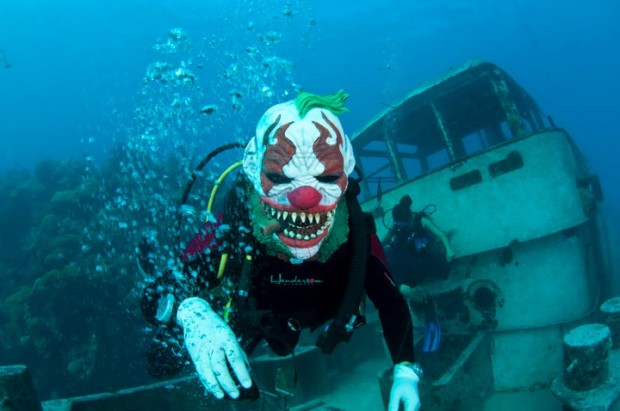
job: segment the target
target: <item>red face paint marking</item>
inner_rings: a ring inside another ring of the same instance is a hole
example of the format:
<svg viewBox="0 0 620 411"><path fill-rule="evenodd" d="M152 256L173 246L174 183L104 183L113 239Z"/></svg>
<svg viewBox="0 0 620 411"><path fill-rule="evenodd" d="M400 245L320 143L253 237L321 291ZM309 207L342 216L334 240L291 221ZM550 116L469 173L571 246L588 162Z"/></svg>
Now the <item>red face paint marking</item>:
<svg viewBox="0 0 620 411"><path fill-rule="evenodd" d="M275 184L271 179L267 177L270 173L274 175L283 176L283 168L293 157L296 151L296 147L285 135L287 129L293 123L287 123L278 128L275 133L276 143L267 145L267 147L262 161L261 174L261 183L264 193L268 194ZM267 135L264 139L267 140Z"/></svg>
<svg viewBox="0 0 620 411"><path fill-rule="evenodd" d="M347 183L347 177L344 172L344 159L340 149L343 143L343 138L338 128L322 113L323 119L330 127L336 135L336 144L332 145L327 143L327 138L332 135L329 129L317 122L314 122L316 128L319 130L320 134L313 146L313 150L320 162L324 165L325 169L321 176L333 176L338 178L330 182L338 185L344 193Z"/></svg>

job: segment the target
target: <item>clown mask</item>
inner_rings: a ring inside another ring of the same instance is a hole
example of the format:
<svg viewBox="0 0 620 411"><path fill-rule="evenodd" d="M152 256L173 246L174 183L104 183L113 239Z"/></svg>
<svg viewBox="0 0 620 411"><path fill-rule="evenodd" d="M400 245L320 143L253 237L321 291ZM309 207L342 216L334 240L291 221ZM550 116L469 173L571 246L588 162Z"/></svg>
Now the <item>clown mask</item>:
<svg viewBox="0 0 620 411"><path fill-rule="evenodd" d="M333 95L321 97L308 93L300 93L296 100L276 105L267 110L258 123L255 136L246 147L243 165L246 174L253 185L260 200L260 212L279 227L271 236L286 247L294 258L304 261L313 258L332 229L337 207L347 187L348 177L355 167L355 161L351 145L336 115L346 110L343 105L347 95L341 91Z"/></svg>

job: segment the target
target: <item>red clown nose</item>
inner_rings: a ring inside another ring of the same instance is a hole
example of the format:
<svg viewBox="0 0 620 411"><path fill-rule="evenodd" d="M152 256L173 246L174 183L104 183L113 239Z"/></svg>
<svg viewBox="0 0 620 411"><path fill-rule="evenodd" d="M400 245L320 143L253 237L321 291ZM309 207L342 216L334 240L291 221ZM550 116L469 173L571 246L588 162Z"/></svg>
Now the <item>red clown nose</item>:
<svg viewBox="0 0 620 411"><path fill-rule="evenodd" d="M322 196L317 190L310 186L302 186L288 193L287 197L290 203L295 207L301 209L309 209L318 205L322 197Z"/></svg>

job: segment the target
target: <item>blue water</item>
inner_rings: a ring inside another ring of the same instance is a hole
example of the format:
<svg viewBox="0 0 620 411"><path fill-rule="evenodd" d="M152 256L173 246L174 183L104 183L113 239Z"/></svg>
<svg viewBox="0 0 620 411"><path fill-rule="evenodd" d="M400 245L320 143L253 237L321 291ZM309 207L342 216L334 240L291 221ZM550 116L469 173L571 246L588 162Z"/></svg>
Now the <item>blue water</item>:
<svg viewBox="0 0 620 411"><path fill-rule="evenodd" d="M165 39L169 28L184 28L193 44L192 54L205 53L204 68L197 73L201 84L218 98L227 98L229 87L215 87L212 80L232 61L225 52L243 56L246 47L258 47L263 55L276 55L295 64L290 78L307 89L325 94L341 87L350 92L350 114L342 119L351 135L379 110L414 87L472 58L489 60L507 69L538 101L542 108L554 117L557 123L570 131L600 174L611 198L618 200L618 179L612 172L620 143L616 133L619 127L620 57L617 46L620 40L620 4L611 0L576 2L513 0L502 2L480 1L405 1L355 2L347 6L324 0L311 2L291 1L142 1L138 0L86 1L0 1L0 45L13 67L0 70L0 168L29 167L40 158L97 154L122 134L119 130L131 117L147 65L161 57L152 47L157 39ZM280 42L267 48L256 37L269 31L280 33ZM240 132L247 137L252 133L256 116L242 115ZM291 86L280 83L280 91ZM208 39L217 45L206 45Z"/></svg>
<svg viewBox="0 0 620 411"><path fill-rule="evenodd" d="M225 141L249 139L261 114L270 105L292 98L297 87L323 95L344 88L351 96L347 104L350 112L341 117L345 129L350 136L380 111L412 89L471 59L488 60L504 68L537 100L542 109L571 134L602 179L613 249L620 241L620 174L616 171L620 148L620 51L620 3L616 0L594 0L589 2L516 0L495 1L397 0L336 2L332 1L128 0L94 1L0 0L0 65L0 173L18 169L32 170L41 159L88 159L104 165L118 141L142 142L146 146L135 152L156 157L159 151L182 148L197 157ZM196 77L185 84L160 83L149 77L148 67L159 61L177 68L186 67ZM91 383L65 389L64 384L38 387L45 396L62 396L94 389ZM91 379L98 390L115 386L91 371L87 364L74 363L72 374ZM25 275L12 267L10 287L31 286L38 274L20 282ZM6 343L18 353L16 360L28 362L28 341L24 340L22 348ZM117 257L115 248L93 256L94 265ZM36 358L36 366L58 367L48 358ZM218 106L213 115L198 113L206 105ZM99 296L96 283L79 292ZM171 39L170 30L179 28L185 39ZM16 213L3 217L2 222L20 222ZM43 281L30 292L34 297L46 285ZM79 307L92 308L92 301L80 300ZM105 313L109 301L102 299L100 311ZM38 381L58 379L57 375L39 377ZM126 205L105 203L114 211ZM25 236L18 223L10 229ZM131 227L132 222L113 220L117 224ZM15 244L3 238L2 247ZM4 298L13 293L3 290L0 294ZM8 357L0 350L0 363Z"/></svg>

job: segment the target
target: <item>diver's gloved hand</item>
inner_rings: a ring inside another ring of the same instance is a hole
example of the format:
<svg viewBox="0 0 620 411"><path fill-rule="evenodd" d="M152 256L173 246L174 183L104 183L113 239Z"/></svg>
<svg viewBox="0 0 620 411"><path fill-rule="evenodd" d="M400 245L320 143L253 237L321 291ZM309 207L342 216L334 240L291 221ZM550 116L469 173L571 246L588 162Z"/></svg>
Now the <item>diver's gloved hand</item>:
<svg viewBox="0 0 620 411"><path fill-rule="evenodd" d="M214 312L206 301L197 297L192 297L183 301L179 307L177 314L177 321L183 329L185 344L201 381L209 393L213 394L216 398L223 399L226 393L233 399L239 398L240 393L226 363L230 363L230 369L244 388L250 388L252 384L247 358L237 341L236 337L228 325Z"/></svg>
<svg viewBox="0 0 620 411"><path fill-rule="evenodd" d="M420 377L408 363L401 363L394 366L393 383L391 390L388 411L398 411L401 403L404 405L404 411L418 411L420 407L420 402L418 390L418 384Z"/></svg>

